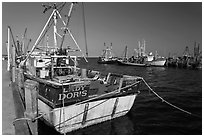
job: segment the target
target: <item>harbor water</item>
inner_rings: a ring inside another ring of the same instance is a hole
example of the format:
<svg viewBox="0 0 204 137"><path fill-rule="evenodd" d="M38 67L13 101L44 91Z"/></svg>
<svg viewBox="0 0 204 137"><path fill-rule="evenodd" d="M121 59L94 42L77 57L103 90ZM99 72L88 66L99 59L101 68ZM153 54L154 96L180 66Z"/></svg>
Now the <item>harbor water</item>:
<svg viewBox="0 0 204 137"><path fill-rule="evenodd" d="M97 58L88 58L88 64L82 58L79 62L79 66L83 68L96 70L108 73L108 72L124 74L143 77L153 90L163 98L167 101L179 107L192 113L194 115L190 115L172 107L167 104L157 97L143 84L140 89L140 94L138 95L132 108L128 114L119 118L96 125L81 129L67 134L78 135L104 135L102 134L111 135L202 135L202 70L196 70L184 69L161 67L146 67L124 66L120 66L116 64L97 64ZM39 133L42 134L58 134L48 127L47 127L39 120Z"/></svg>

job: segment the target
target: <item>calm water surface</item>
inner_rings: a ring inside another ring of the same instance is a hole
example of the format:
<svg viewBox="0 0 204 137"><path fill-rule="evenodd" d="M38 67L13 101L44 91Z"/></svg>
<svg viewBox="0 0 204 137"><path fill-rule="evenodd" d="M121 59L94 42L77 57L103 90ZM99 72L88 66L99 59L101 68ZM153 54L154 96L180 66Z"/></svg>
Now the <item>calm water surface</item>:
<svg viewBox="0 0 204 137"><path fill-rule="evenodd" d="M147 88L143 83L140 89L141 93L138 95L132 108L128 114L122 117L96 125L92 126L76 131L70 133L68 134L81 135L85 134L100 135L104 134L109 135L173 135L201 135L202 133L202 71L200 70L178 69L174 68L158 67L143 67L111 65L101 64L97 64L96 58L89 58L87 63L80 59L80 67L97 70L104 72L111 72L130 75L134 75L139 76L144 78L154 91L160 95L163 98L173 104L193 113L199 117L193 116L182 112L168 105L163 102L147 89ZM47 127L41 122L39 122L40 134L58 134Z"/></svg>

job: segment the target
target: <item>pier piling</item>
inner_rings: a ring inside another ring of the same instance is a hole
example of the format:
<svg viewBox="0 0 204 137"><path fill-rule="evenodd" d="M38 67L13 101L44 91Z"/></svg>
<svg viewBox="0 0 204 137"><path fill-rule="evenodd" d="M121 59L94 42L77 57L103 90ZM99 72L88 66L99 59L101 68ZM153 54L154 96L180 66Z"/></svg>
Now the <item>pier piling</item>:
<svg viewBox="0 0 204 137"><path fill-rule="evenodd" d="M35 120L35 119L38 115L38 83L35 81L30 80L26 80L24 84L25 88L25 102L26 106L25 117L26 117L33 120L29 121L28 120L28 124L30 128L31 132L33 135L37 135L38 133L38 120Z"/></svg>

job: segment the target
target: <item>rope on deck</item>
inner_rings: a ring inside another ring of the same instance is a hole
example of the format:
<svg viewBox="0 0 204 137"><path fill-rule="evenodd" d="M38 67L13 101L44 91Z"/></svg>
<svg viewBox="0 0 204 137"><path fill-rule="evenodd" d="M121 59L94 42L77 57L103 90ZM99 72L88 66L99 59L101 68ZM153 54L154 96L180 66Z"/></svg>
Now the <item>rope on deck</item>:
<svg viewBox="0 0 204 137"><path fill-rule="evenodd" d="M165 100L154 91L142 77L142 80L147 87L148 87L150 91L154 94L160 99L163 100L161 101L181 111L190 115L192 115L196 117L201 118L200 116L193 114L190 112L183 109L172 104Z"/></svg>

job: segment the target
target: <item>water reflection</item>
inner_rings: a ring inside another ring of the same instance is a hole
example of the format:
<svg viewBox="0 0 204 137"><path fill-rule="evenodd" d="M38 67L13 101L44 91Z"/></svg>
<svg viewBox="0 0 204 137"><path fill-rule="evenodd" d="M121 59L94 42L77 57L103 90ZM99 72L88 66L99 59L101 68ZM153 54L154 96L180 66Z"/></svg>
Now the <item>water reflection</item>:
<svg viewBox="0 0 204 137"><path fill-rule="evenodd" d="M120 135L133 134L134 132L134 125L127 115L111 120L112 121L107 121L99 124L88 127L69 133L67 134L74 135Z"/></svg>

